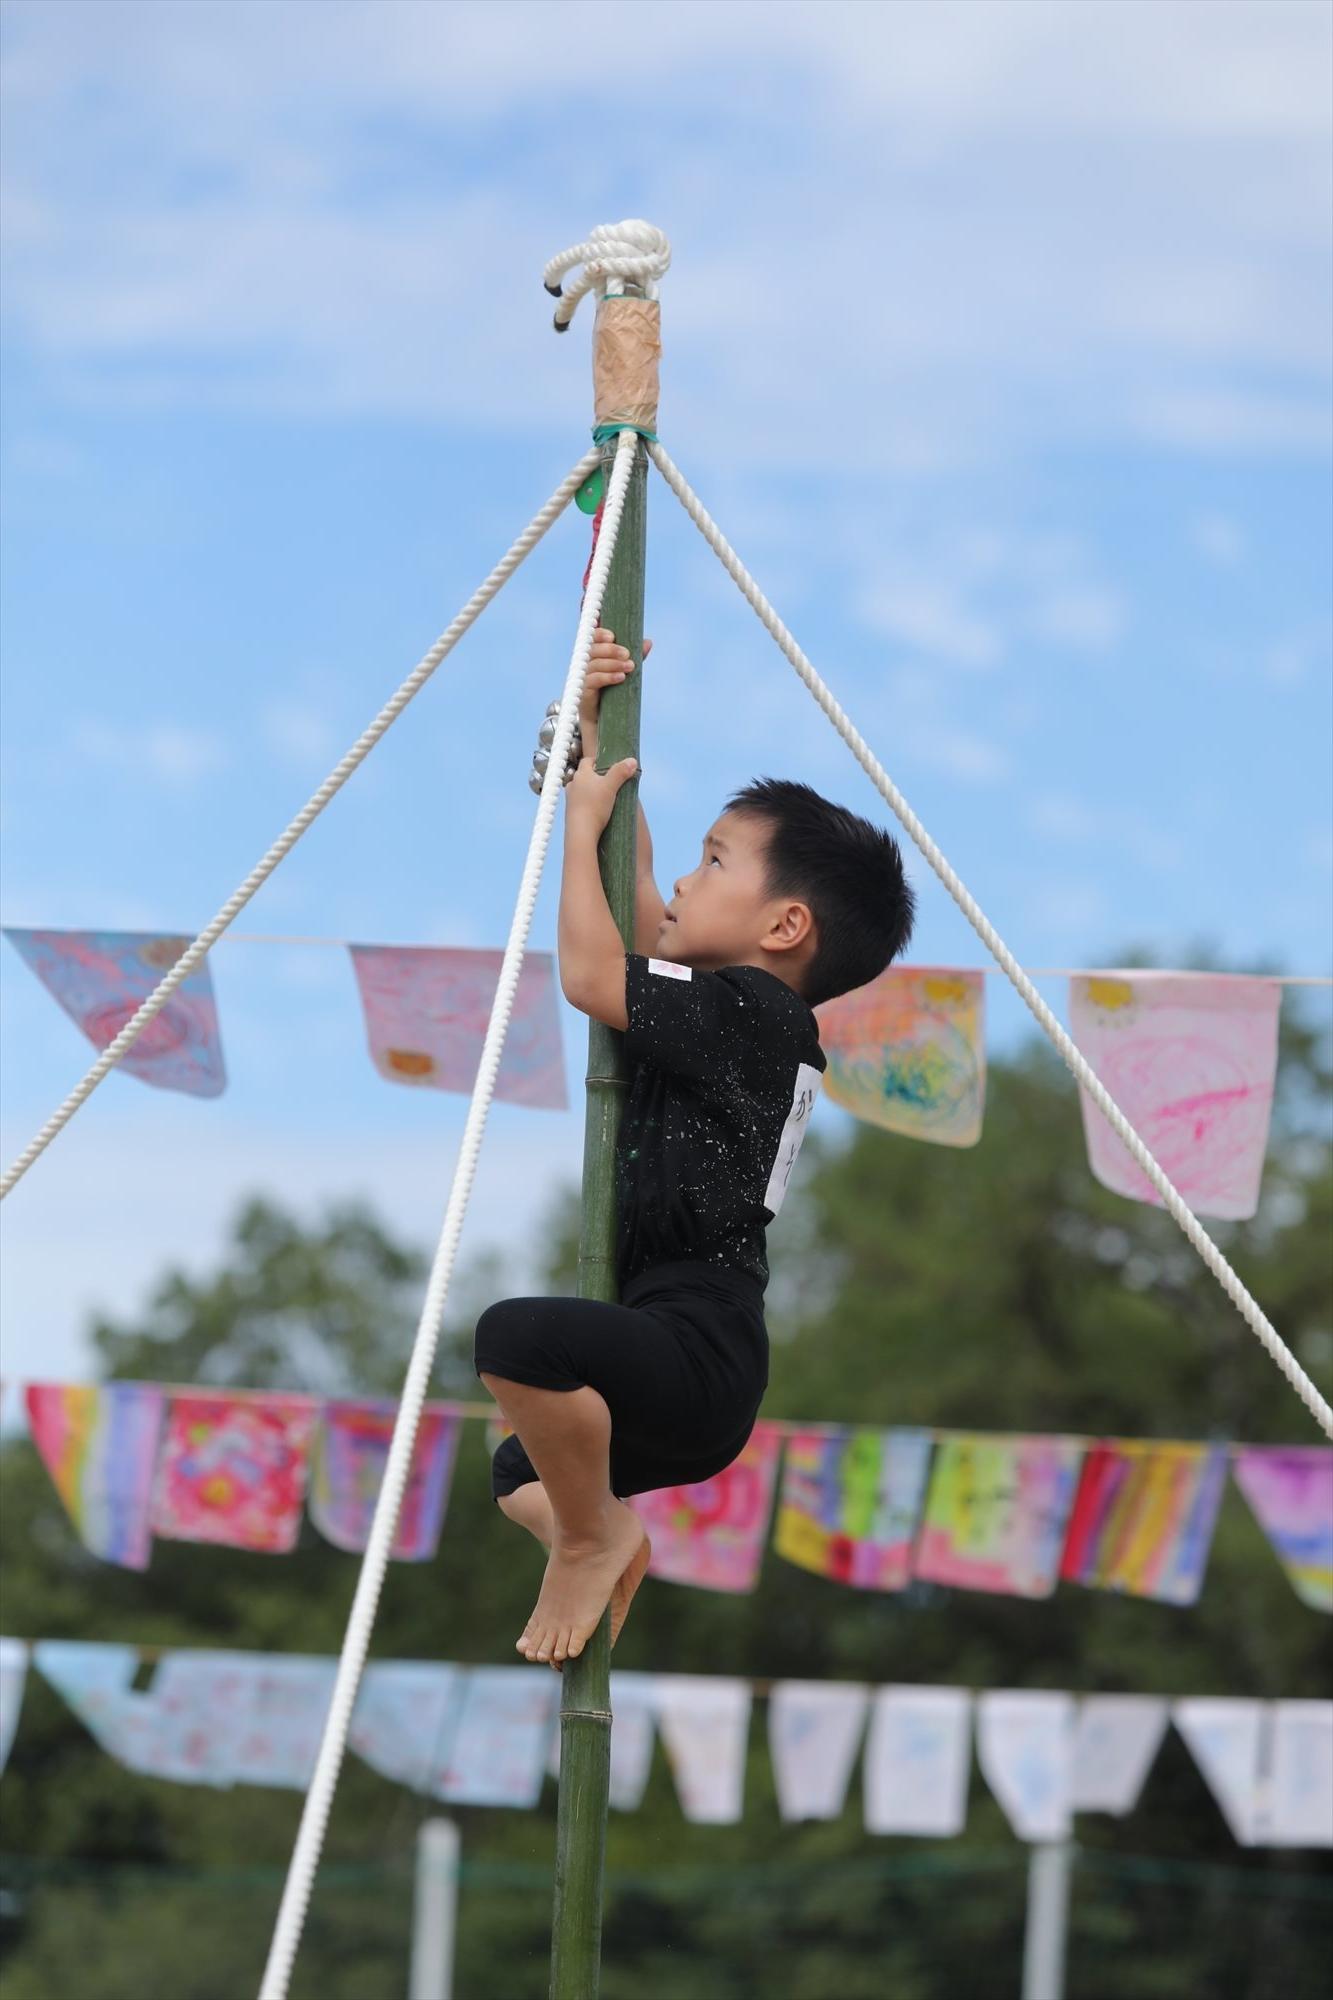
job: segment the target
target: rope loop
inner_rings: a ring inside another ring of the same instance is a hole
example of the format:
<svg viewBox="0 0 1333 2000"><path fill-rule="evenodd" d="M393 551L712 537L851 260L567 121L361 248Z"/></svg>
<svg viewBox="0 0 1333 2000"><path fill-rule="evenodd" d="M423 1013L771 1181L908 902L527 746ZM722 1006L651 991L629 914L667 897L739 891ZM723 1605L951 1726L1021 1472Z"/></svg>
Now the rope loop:
<svg viewBox="0 0 1333 2000"><path fill-rule="evenodd" d="M581 298L596 286L602 297L622 296L627 281L637 283L646 299L658 297L658 282L671 264L671 247L663 231L641 219L630 219L593 228L587 240L572 246L548 261L542 277L546 291L561 302L552 318L557 333L568 329ZM581 264L585 268L566 290L562 282L566 273Z"/></svg>

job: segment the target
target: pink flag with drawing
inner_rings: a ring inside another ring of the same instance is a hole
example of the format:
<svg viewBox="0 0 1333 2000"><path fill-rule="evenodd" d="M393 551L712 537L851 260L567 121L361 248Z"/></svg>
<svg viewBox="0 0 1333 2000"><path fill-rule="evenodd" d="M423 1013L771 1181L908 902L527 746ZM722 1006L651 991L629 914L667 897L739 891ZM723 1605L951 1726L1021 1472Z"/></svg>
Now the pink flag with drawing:
<svg viewBox="0 0 1333 2000"><path fill-rule="evenodd" d="M1129 975L1074 976L1070 982L1069 1015L1072 1037L1107 1091L1179 1193L1200 1214L1231 1219L1249 1218L1257 1208L1276 1073L1281 986L1274 980L1227 975L1137 972ZM1091 1171L1102 1185L1133 1200L1164 1207L1161 1196L1085 1088L1079 1090Z"/></svg>
<svg viewBox="0 0 1333 2000"><path fill-rule="evenodd" d="M165 934L11 929L4 932L54 998L100 1053L113 1041L194 940ZM207 957L179 985L122 1058L117 1067L156 1087L207 1097L221 1095L226 1084L217 1013Z"/></svg>
<svg viewBox="0 0 1333 2000"><path fill-rule="evenodd" d="M1299 1598L1319 1611L1333 1612L1333 1450L1326 1447L1236 1447L1232 1466L1236 1482L1270 1541Z"/></svg>
<svg viewBox="0 0 1333 2000"><path fill-rule="evenodd" d="M503 960L502 951L351 945L350 949L361 998L371 1056L380 1075L394 1082L468 1094L474 1087ZM523 961L495 1088L495 1098L535 1108L567 1109L567 1102L552 953L528 952Z"/></svg>
<svg viewBox="0 0 1333 2000"><path fill-rule="evenodd" d="M279 1394L242 1396L184 1393L171 1397L154 1498L153 1531L164 1539L225 1544L266 1553L289 1553L297 1543L306 1488L309 1450L321 1407L317 1398Z"/></svg>
<svg viewBox="0 0 1333 2000"><path fill-rule="evenodd" d="M648 1574L662 1579L720 1591L749 1592L756 1587L771 1514L781 1447L781 1431L759 1422L737 1459L715 1478L689 1485L659 1489L631 1496L628 1503L643 1521L653 1547Z"/></svg>
<svg viewBox="0 0 1333 2000"><path fill-rule="evenodd" d="M152 1383L118 1382L97 1385L29 1383L25 1389L29 1431L64 1505L86 1546L103 1559L139 1570L148 1568L151 1553L150 1508L158 1450L166 1406L166 1391Z"/></svg>
<svg viewBox="0 0 1333 2000"><path fill-rule="evenodd" d="M366 1547L393 1435L397 1406L387 1401L335 1401L325 1405L313 1456L309 1503L311 1518L324 1537L343 1550L360 1551ZM422 1410L391 1553L394 1560L429 1561L436 1553L450 1487L462 1418L441 1405L426 1404Z"/></svg>
<svg viewBox="0 0 1333 2000"><path fill-rule="evenodd" d="M1002 1437L958 1433L945 1435L938 1446L916 1558L917 1577L957 1587L1038 1598L1052 1594L1057 1580L1066 1525L1075 1496L1083 1448L1080 1441L1055 1437Z"/></svg>
<svg viewBox="0 0 1333 2000"><path fill-rule="evenodd" d="M931 1434L923 1430L858 1428L829 1431L806 1430L788 1434L774 1540L775 1552L789 1562L831 1579L857 1587L884 1590L901 1589L910 1579L912 1554L931 1452Z"/></svg>
<svg viewBox="0 0 1333 2000"><path fill-rule="evenodd" d="M985 1085L984 978L980 972L912 967L892 967L872 982L816 1009L821 1044L828 1060L825 1087L828 1097L864 1120L905 1136L953 1146L974 1146L981 1135Z"/></svg>

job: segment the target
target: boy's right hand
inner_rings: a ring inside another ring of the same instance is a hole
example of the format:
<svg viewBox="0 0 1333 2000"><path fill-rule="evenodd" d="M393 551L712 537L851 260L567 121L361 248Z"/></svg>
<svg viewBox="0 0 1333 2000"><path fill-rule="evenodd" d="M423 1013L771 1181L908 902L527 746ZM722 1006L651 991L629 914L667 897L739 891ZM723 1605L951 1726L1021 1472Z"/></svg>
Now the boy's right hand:
<svg viewBox="0 0 1333 2000"><path fill-rule="evenodd" d="M597 627L594 634L580 707L579 722L584 757L596 760L598 741L598 717L604 688L622 683L635 668L627 649L616 642L609 628ZM645 638L642 657L647 658L654 642Z"/></svg>

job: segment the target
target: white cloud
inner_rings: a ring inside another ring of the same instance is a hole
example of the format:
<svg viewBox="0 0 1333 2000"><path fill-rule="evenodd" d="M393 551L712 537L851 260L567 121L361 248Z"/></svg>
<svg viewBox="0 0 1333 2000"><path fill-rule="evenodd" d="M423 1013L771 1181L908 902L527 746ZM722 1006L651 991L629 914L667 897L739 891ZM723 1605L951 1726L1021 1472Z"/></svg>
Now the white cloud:
<svg viewBox="0 0 1333 2000"><path fill-rule="evenodd" d="M1186 845L1176 836L1153 826L1140 814L1129 813L1118 807L1105 812L1066 792L1048 791L1031 794L1025 801L1021 812L1029 830L1060 845L1077 844L1096 846L1102 854L1114 852L1131 857L1152 873L1174 872L1185 864Z"/></svg>
<svg viewBox="0 0 1333 2000"><path fill-rule="evenodd" d="M916 581L904 577L896 583L869 586L861 596L858 609L867 624L917 650L939 655L959 665L984 668L996 665L1004 649L996 628L965 608L943 583Z"/></svg>
<svg viewBox="0 0 1333 2000"><path fill-rule="evenodd" d="M1060 840L1092 840L1098 836L1101 823L1098 816L1082 801L1061 793L1037 793L1029 796L1024 806L1024 817L1033 831Z"/></svg>
<svg viewBox="0 0 1333 2000"><path fill-rule="evenodd" d="M1036 886L1028 899L1025 912L1027 923L1041 927L1057 940L1075 942L1086 947L1096 930L1105 929L1109 916L1108 899L1100 883L1088 878L1047 879Z"/></svg>
<svg viewBox="0 0 1333 2000"><path fill-rule="evenodd" d="M1218 511L1207 511L1194 515L1188 525L1188 534L1194 548L1207 559L1221 568L1233 568L1246 552L1246 538L1240 525L1231 517Z"/></svg>
<svg viewBox="0 0 1333 2000"><path fill-rule="evenodd" d="M1304 683L1312 668L1323 666L1326 678L1330 657L1330 628L1325 624L1321 626L1311 625L1279 635L1262 648L1259 659L1259 667L1264 680L1275 687L1294 687Z"/></svg>
<svg viewBox="0 0 1333 2000"><path fill-rule="evenodd" d="M1333 445L1333 413L1325 396L1267 395L1223 387L1215 389L1171 389L1146 392L1133 398L1125 414L1130 429L1151 442L1188 447L1205 454L1233 454L1275 452L1322 457Z"/></svg>
<svg viewBox="0 0 1333 2000"><path fill-rule="evenodd" d="M81 717L75 725L71 747L77 756L128 777L150 776L174 788L186 788L229 764L229 750L217 734L167 723L155 723L140 727L116 724L96 717Z"/></svg>
<svg viewBox="0 0 1333 2000"><path fill-rule="evenodd" d="M1110 590L1093 586L1055 589L1035 603L1027 621L1028 630L1053 644L1081 651L1103 651L1113 646L1123 632L1126 616L1123 602Z"/></svg>
<svg viewBox="0 0 1333 2000"><path fill-rule="evenodd" d="M889 773L911 795L902 768L906 760L969 785L991 785L1004 781L1014 772L1011 757L1003 745L960 725L954 704L942 690L937 677L923 669L910 665L893 670L881 697L867 705L865 730Z"/></svg>
<svg viewBox="0 0 1333 2000"><path fill-rule="evenodd" d="M169 402L314 414L389 411L522 428L581 419L584 372L550 335L537 273L560 243L632 203L672 229L678 260L665 285L669 425L737 460L827 464L834 438L882 474L967 463L1022 438L1139 433L1184 449L1320 450L1329 426L1311 379L1327 376L1327 10L1304 6L1080 0L1079 6L963 0L733 4L346 4L34 6L10 7L7 307L13 331L64 396L125 408ZM578 103L591 65L654 78L653 115L600 105L601 144L571 178L571 121L547 113L565 90ZM1221 371L1290 368L1307 378L1253 396ZM742 60L754 86L739 95L725 81ZM261 33L264 90L253 82Z"/></svg>
<svg viewBox="0 0 1333 2000"><path fill-rule="evenodd" d="M932 544L912 546L909 536L898 537L892 559L880 557L863 529L847 537L850 561L865 580L853 592L854 609L869 628L960 669L986 670L999 664L1025 636L1063 650L1105 652L1122 636L1128 613L1121 595L1096 575L1094 554L1079 537L1067 531L1036 530L1024 533L977 523L951 532Z"/></svg>
<svg viewBox="0 0 1333 2000"><path fill-rule="evenodd" d="M266 703L262 715L263 737L272 751L284 761L304 767L316 762L331 767L343 748L333 729L326 709L306 701L288 699Z"/></svg>

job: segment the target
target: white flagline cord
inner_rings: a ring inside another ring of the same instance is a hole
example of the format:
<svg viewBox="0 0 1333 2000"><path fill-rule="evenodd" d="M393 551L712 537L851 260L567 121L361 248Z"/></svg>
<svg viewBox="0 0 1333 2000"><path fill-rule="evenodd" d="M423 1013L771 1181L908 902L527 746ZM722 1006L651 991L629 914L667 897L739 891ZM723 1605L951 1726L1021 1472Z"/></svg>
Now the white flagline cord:
<svg viewBox="0 0 1333 2000"><path fill-rule="evenodd" d="M302 1929L407 1479L454 1262L506 1036L592 644L622 514L637 441L634 430L622 430L610 479L604 517L575 637L558 720L462 1142L352 1608L316 1766L291 1862L258 2000L284 2000Z"/></svg>
<svg viewBox="0 0 1333 2000"><path fill-rule="evenodd" d="M1171 1214L1326 1434L1333 1439L1333 1411L1184 1201L1017 962L780 619L660 444L650 441L648 451L668 483L803 682L911 836L1066 1061L1162 1196Z"/></svg>
<svg viewBox="0 0 1333 2000"><path fill-rule="evenodd" d="M579 461L437 641L205 930L201 932L0 1180L0 1199L4 1198L158 1012L316 818L561 513L579 487L602 460L594 448Z"/></svg>

